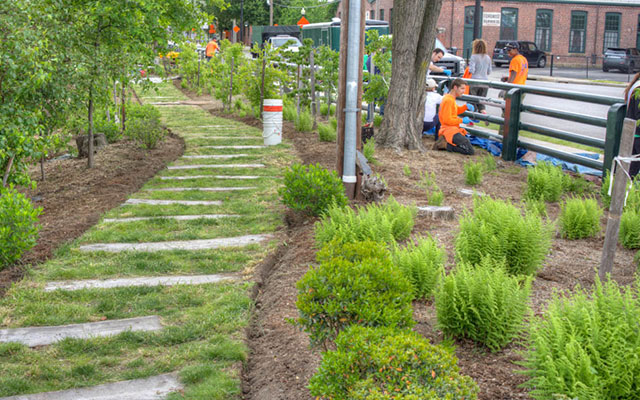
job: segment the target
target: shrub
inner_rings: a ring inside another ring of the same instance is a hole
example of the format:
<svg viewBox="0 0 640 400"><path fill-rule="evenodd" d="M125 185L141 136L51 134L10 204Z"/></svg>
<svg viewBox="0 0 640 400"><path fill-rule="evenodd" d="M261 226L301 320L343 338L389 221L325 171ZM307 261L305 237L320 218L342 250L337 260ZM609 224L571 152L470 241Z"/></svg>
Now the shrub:
<svg viewBox="0 0 640 400"><path fill-rule="evenodd" d="M337 119L335 117L331 117L329 120L329 124L333 127L334 130L337 130Z"/></svg>
<svg viewBox="0 0 640 400"><path fill-rule="evenodd" d="M506 270L512 274L534 274L543 262L550 247L552 231L551 227L544 223L539 215L528 213L523 216L518 208L508 202L486 198L474 198L474 210L473 215L466 210L460 220L459 229L455 245L457 259L472 264L478 264L484 256L488 256L496 260L506 259Z"/></svg>
<svg viewBox="0 0 640 400"><path fill-rule="evenodd" d="M632 288L622 289L612 280L602 283L596 278L593 294L580 289L570 296L555 296L543 316L531 318L524 364L527 369L524 373L531 378L526 384L531 389L530 394L533 398L541 400L563 398L586 400L619 399L637 399L640 392L640 362L638 358L640 343L638 339L638 322L640 318L640 303L638 299L638 282Z"/></svg>
<svg viewBox="0 0 640 400"><path fill-rule="evenodd" d="M540 162L534 167L529 169L527 179L527 188L525 194L525 198L538 199L542 199L548 202L555 202L559 200L563 192L563 180L564 174L561 168L545 162Z"/></svg>
<svg viewBox="0 0 640 400"><path fill-rule="evenodd" d="M542 217L548 217L547 208L545 201L541 199L534 199L526 198L524 202L525 209L529 212L535 215Z"/></svg>
<svg viewBox="0 0 640 400"><path fill-rule="evenodd" d="M317 216L326 211L330 205L334 205L339 208L345 206L348 202L344 192L344 188L340 179L335 171L329 171L323 168L318 164L305 166L298 164L294 164L284 175L284 186L278 190L284 204L294 210L302 212L309 215L313 215Z"/></svg>
<svg viewBox="0 0 640 400"><path fill-rule="evenodd" d="M150 105L145 105L129 104L127 112L128 118L126 125L125 134L129 137L138 142L144 147L148 149L152 149L156 147L157 143L164 139L166 133L160 122L160 113L156 108Z"/></svg>
<svg viewBox="0 0 640 400"><path fill-rule="evenodd" d="M335 258L341 258L353 263L369 258L378 259L386 263L391 262L391 254L384 243L368 240L359 242L347 243L341 243L337 240L332 240L323 246L316 254L316 259L318 263L327 262Z"/></svg>
<svg viewBox="0 0 640 400"><path fill-rule="evenodd" d="M322 263L317 267L310 269L297 284L298 296L296 304L300 317L293 322L310 335L312 346L321 345L325 347L343 330L353 324L372 326L411 327L414 323L412 318L411 285L388 260L367 257L360 260L356 259L352 262L338 256ZM355 246L366 246L366 244L356 244Z"/></svg>
<svg viewBox="0 0 640 400"><path fill-rule="evenodd" d="M295 127L297 131L302 132L308 132L312 131L313 127L313 120L309 110L305 110L300 112L295 121Z"/></svg>
<svg viewBox="0 0 640 400"><path fill-rule="evenodd" d="M425 399L472 400L477 398L478 387L471 378L461 375L453 351L440 346L436 346L415 332L395 330L391 328L369 328L354 326L339 335L336 342L336 350L325 353L318 371L310 380L309 388L312 395L318 398L333 399L373 400L378 399Z"/></svg>
<svg viewBox="0 0 640 400"><path fill-rule="evenodd" d="M499 350L510 342L520 330L527 308L527 303L530 290L530 278L515 277L508 274L504 268L504 262L498 263L489 258L484 258L477 267L466 263L460 264L444 278L436 293L435 297L438 325L445 334L468 338L485 345L493 351Z"/></svg>
<svg viewBox="0 0 640 400"><path fill-rule="evenodd" d="M636 249L640 248L640 212L633 209L628 209L623 212L621 218L619 236L621 243L625 248L632 249Z"/></svg>
<svg viewBox="0 0 640 400"><path fill-rule="evenodd" d="M390 243L408 238L414 225L414 218L417 212L415 208L400 205L391 195L384 204L370 204L365 207L357 207L357 214L353 209L336 205L330 206L315 227L315 238L317 243L321 245L332 240L342 243L356 242L366 240L371 240L386 243Z"/></svg>
<svg viewBox="0 0 640 400"><path fill-rule="evenodd" d="M329 106L326 104L321 102L319 110L320 115L328 116L329 112Z"/></svg>
<svg viewBox="0 0 640 400"><path fill-rule="evenodd" d="M1 270L19 260L24 252L28 251L36 244L37 234L39 228L36 224L39 216L42 212L42 208L34 208L30 200L14 189L0 188L0 270Z"/></svg>
<svg viewBox="0 0 640 400"><path fill-rule="evenodd" d="M378 114L374 115L374 120L373 118L374 126L376 127L380 127L382 123L383 117L382 115L376 115Z"/></svg>
<svg viewBox="0 0 640 400"><path fill-rule="evenodd" d="M494 158L491 154L486 154L482 159L483 167L484 165L484 170L485 172L489 172L494 170L498 167Z"/></svg>
<svg viewBox="0 0 640 400"><path fill-rule="evenodd" d="M464 165L465 179L465 183L469 185L476 185L482 182L483 174L483 170L482 172L483 167L481 164L473 162L465 162Z"/></svg>
<svg viewBox="0 0 640 400"><path fill-rule="evenodd" d="M287 121L292 121L292 122L297 120L297 111L295 105L289 104L286 101L283 107L283 119Z"/></svg>
<svg viewBox="0 0 640 400"><path fill-rule="evenodd" d="M320 140L320 141L327 142L334 142L336 141L337 133L335 129L329 124L318 123L318 132Z"/></svg>
<svg viewBox="0 0 640 400"><path fill-rule="evenodd" d="M374 165L378 163L375 157L375 139L371 138L365 142L363 146L363 154L368 161L369 163L374 164Z"/></svg>
<svg viewBox="0 0 640 400"><path fill-rule="evenodd" d="M335 104L331 104L329 108L330 116L334 116L335 114L336 109L336 105Z"/></svg>
<svg viewBox="0 0 640 400"><path fill-rule="evenodd" d="M419 172L420 179L420 183L417 185L425 190L428 204L434 206L441 206L444 199L444 195L442 191L436 183L435 178L435 173L432 172L430 176L427 172Z"/></svg>
<svg viewBox="0 0 640 400"><path fill-rule="evenodd" d="M600 221L603 211L599 206L596 200L592 198L583 199L577 198L570 198L563 202L559 219L560 223L560 228L562 237L570 239L578 239L595 236L601 231Z"/></svg>
<svg viewBox="0 0 640 400"><path fill-rule="evenodd" d="M100 118L95 120L94 125L94 131L98 133L103 133L108 143L112 143L116 142L121 139L121 133L119 128L117 124L113 121L109 121L105 118Z"/></svg>
<svg viewBox="0 0 640 400"><path fill-rule="evenodd" d="M406 247L396 249L392 255L393 262L402 272L405 277L410 281L413 287L413 294L415 299L430 299L441 277L444 273L444 264L446 256L445 250L437 245L437 243L432 237L418 239L416 243L410 242Z"/></svg>

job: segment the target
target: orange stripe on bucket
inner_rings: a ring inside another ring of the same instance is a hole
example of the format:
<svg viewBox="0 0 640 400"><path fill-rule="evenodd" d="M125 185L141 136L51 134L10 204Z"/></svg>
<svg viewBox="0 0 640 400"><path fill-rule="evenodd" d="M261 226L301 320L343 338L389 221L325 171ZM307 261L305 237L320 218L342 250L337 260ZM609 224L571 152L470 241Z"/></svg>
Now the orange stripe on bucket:
<svg viewBox="0 0 640 400"><path fill-rule="evenodd" d="M283 106L265 106L267 105L263 106L263 111L268 112L276 112L281 111L283 110Z"/></svg>

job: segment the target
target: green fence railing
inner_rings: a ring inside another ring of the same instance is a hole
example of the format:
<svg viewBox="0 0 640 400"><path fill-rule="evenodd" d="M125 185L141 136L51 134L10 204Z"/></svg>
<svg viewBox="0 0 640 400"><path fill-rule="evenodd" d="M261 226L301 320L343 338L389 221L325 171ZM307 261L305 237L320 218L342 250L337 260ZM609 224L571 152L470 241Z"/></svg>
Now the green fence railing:
<svg viewBox="0 0 640 400"><path fill-rule="evenodd" d="M502 142L502 158L507 161L515 161L518 147L554 157L569 162L604 171L610 169L614 158L618 155L622 125L626 112L626 105L621 98L560 90L490 81L467 79L468 83L482 85L506 91L504 100L465 95L460 98L461 100L504 107L504 118L478 113L465 112L465 115L477 120L492 122L502 126L502 135L477 127L465 127L469 132L478 136ZM610 106L606 118L537 106L521 104L525 93L577 101L586 103ZM519 139L520 130L525 130L545 136L564 140L568 142L586 145L604 150L604 161L597 160ZM529 123L522 122L520 117L523 112L606 128L606 134L604 139L595 138L576 133ZM438 92L443 93L444 88L453 78L435 77L439 82Z"/></svg>

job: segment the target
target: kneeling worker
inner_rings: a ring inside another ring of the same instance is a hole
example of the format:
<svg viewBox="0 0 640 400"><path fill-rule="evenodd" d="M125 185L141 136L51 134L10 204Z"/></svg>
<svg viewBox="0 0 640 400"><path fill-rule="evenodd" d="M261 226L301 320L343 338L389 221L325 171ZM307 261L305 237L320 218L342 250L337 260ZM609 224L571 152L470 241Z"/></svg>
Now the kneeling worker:
<svg viewBox="0 0 640 400"><path fill-rule="evenodd" d="M467 155L474 155L474 150L469 140L466 136L468 131L460 127L461 123L468 124L472 121L467 117L461 118L457 116L468 110L472 112L475 111L474 105L468 104L459 107L456 103L456 99L464 94L466 87L466 82L458 78L452 82L450 92L444 96L440 106L439 117L441 125L439 132L438 142L445 140L447 151L456 152ZM439 148L437 142L435 148Z"/></svg>

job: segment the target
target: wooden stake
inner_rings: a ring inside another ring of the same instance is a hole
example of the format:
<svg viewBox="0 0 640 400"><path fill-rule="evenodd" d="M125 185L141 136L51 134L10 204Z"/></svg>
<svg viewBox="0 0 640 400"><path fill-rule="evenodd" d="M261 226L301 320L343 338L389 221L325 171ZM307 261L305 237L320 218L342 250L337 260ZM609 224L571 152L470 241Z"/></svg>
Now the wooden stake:
<svg viewBox="0 0 640 400"><path fill-rule="evenodd" d="M620 224L620 220L623 209L626 189L627 185L627 175L629 168L629 162L621 162L622 167L616 168L615 177L613 177L613 185L609 213L607 219L607 224L604 244L600 267L598 273L600 280L604 281L608 275L612 272L618 238ZM636 121L625 117L622 134L619 153L619 157L629 157L631 154L636 125Z"/></svg>
<svg viewBox="0 0 640 400"><path fill-rule="evenodd" d="M311 111L313 119L313 130L317 129L317 110L316 99L315 74L314 53L314 49L312 49L309 56L310 69L311 89Z"/></svg>

